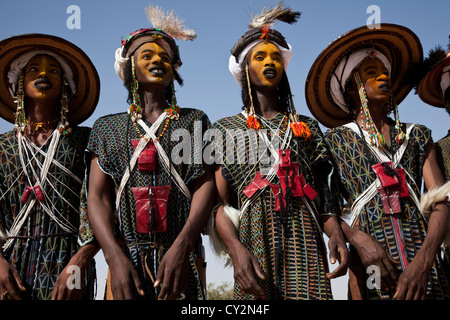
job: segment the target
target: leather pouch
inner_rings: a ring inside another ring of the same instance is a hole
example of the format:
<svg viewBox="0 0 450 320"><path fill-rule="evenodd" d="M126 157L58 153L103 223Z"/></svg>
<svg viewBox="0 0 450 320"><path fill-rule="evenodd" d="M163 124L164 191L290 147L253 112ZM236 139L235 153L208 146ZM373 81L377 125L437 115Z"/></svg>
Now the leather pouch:
<svg viewBox="0 0 450 320"><path fill-rule="evenodd" d="M156 170L157 158L157 151L153 141L150 140L147 144L145 148L138 157L138 167L139 171L146 172L155 172ZM141 139L139 139L130 140L135 150L137 146L140 140Z"/></svg>
<svg viewBox="0 0 450 320"><path fill-rule="evenodd" d="M167 231L167 205L171 187L170 185L164 186L140 187L131 188L136 202L136 228L138 233L161 233Z"/></svg>

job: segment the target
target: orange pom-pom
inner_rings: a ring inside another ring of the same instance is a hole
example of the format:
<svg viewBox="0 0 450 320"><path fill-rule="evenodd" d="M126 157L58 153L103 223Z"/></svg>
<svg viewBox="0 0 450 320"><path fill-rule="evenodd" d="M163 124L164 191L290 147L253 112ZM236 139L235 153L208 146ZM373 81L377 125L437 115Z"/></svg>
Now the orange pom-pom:
<svg viewBox="0 0 450 320"><path fill-rule="evenodd" d="M169 113L169 118L172 119L177 118L180 110L180 107L176 105L172 105L165 109L165 112Z"/></svg>
<svg viewBox="0 0 450 320"><path fill-rule="evenodd" d="M291 129L296 137L304 138L306 139L310 139L311 135L311 132L309 128L305 123L301 121L296 121L298 122L291 122L290 125Z"/></svg>
<svg viewBox="0 0 450 320"><path fill-rule="evenodd" d="M257 118L255 115L248 115L247 118L247 124L248 128L257 130L261 128L262 127Z"/></svg>

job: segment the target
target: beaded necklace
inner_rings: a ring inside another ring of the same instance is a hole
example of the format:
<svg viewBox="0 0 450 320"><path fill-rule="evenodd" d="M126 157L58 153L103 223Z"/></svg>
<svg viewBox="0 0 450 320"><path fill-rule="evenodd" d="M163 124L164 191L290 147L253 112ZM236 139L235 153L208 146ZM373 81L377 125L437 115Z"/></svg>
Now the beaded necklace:
<svg viewBox="0 0 450 320"><path fill-rule="evenodd" d="M168 117L165 122L163 129L159 135L158 134L157 140L160 141L160 139L164 134L168 127L170 120L170 118ZM147 141L148 139L142 133L139 128L138 124L135 122L133 122L133 124L141 139L143 138L143 139Z"/></svg>

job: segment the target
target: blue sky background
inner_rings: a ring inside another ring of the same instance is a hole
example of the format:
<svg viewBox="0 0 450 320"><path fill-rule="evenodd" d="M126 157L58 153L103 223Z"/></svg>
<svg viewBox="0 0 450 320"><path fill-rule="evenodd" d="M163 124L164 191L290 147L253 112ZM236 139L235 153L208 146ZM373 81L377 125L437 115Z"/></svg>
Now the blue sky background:
<svg viewBox="0 0 450 320"><path fill-rule="evenodd" d="M120 40L136 29L150 26L143 9L150 4L159 5L168 10L173 8L178 16L185 19L185 23L196 30L198 37L194 42L178 42L183 63L180 73L185 82L183 87L176 87L179 106L203 109L213 122L223 117L239 113L241 108L240 89L228 69L229 51L240 36L246 31L251 12L259 13L265 4L272 5L277 1L237 0L132 0L128 1L102 0L70 0L10 1L0 0L0 39L24 33L47 33L67 39L82 48L97 67L101 82L100 100L95 113L82 124L90 127L99 116L127 110L126 91L114 70L114 52L120 45ZM369 5L378 5L381 11L381 22L404 25L417 34L422 43L425 55L436 45L447 46L450 29L450 0L409 1L401 0L343 0L339 1L325 0L306 1L286 0L285 3L302 12L299 22L294 25L279 23L274 27L282 33L293 47L294 55L289 65L288 74L297 112L311 116L304 99L304 84L311 65L323 49L333 40L349 30L365 25L371 14L366 12ZM421 123L432 129L433 138L437 140L446 135L450 118L444 110L425 105L412 91L399 107L401 121ZM211 254L207 243L208 277L209 282L232 281L232 269L223 270L222 263ZM66 12L69 5L77 5L81 10L81 29L67 29L67 21L71 14ZM332 281L335 298L346 299L346 278ZM98 258L99 278L99 299L103 294L103 285L107 267L99 254ZM12 125L0 119L0 133L10 130Z"/></svg>

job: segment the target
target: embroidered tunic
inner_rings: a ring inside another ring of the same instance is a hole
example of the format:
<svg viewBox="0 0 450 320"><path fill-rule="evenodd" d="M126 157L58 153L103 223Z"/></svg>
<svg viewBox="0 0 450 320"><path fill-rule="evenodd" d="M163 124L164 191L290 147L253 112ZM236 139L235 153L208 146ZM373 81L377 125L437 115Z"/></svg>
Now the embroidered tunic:
<svg viewBox="0 0 450 320"><path fill-rule="evenodd" d="M142 172L135 166L122 193L117 217L118 223L118 230L127 248L126 252L133 264L143 284L147 299L156 299L158 293L154 290L151 278L146 270L146 263L155 280L159 264L165 254L181 231L188 217L190 209L190 201L172 181L168 173L157 159L156 172ZM204 172L202 161L202 134L211 125L207 117L201 110L181 108L178 120L170 120L166 130L159 140L169 159L188 188L192 186L195 179L201 176ZM87 149L93 154L97 155L100 168L111 177L117 189L120 185L122 177L128 166L134 150L131 140L140 139L140 134L126 112L102 117L97 120L93 126ZM132 187L164 186L171 185L170 193L167 203L167 228L165 232L157 233L141 233L137 231L136 214L136 203ZM189 258L190 263L188 288L184 295L185 299L203 299L205 290L202 286L196 264L196 256L193 252ZM84 233L80 238L80 243L87 243L93 239L92 230L88 223L83 228ZM158 138L164 129L164 122L155 134ZM144 129L139 126L139 131L145 135ZM152 126L148 121L144 120L148 127Z"/></svg>
<svg viewBox="0 0 450 320"><path fill-rule="evenodd" d="M18 271L27 289L26 293L21 295L23 299L43 300L50 299L54 285L59 275L79 248L77 241L77 234L71 234L63 230L43 209L37 200L27 219L9 247L1 253ZM85 172L84 151L88 140L90 129L86 127L74 127L72 134L66 137L61 137L55 153L54 159L77 177L76 179L53 163L50 165L46 180L42 186L45 197L45 203L59 219L65 219L78 230L80 223L79 207L81 187ZM24 205L21 201L23 195L29 182L23 171L19 156L19 148L15 130L0 135L0 226L8 233L15 219ZM45 155L33 150L34 157L29 155L30 162L27 163L28 176L33 177L33 170L39 177ZM84 295L84 299L94 299L95 274L94 261L86 275ZM40 148L44 153L48 153L49 141Z"/></svg>
<svg viewBox="0 0 450 320"><path fill-rule="evenodd" d="M400 198L401 214L386 214L380 194L376 193L374 197L363 207L355 223L355 227L367 233L379 242L397 262L395 266L398 274L412 261L422 245L426 235L427 224L415 203L410 197ZM325 134L325 141L333 156L337 169L337 173L340 179L340 190L344 200L352 204L359 195L374 182L377 177L371 166L380 162L362 138L353 130L344 126L328 130ZM406 178L416 195L420 195L420 187L422 183L422 168L425 158L427 144L431 136L431 131L425 126L414 124L407 142L407 146L399 164L411 175L412 179ZM450 298L449 284L443 268L441 259L436 255L435 262L431 270L427 291L427 297L434 299ZM365 290L366 299L390 299L396 291L374 290ZM391 155L395 154L399 146L395 140L396 131L391 120L390 140L391 144L389 151ZM367 277L364 272L365 276L364 285Z"/></svg>
<svg viewBox="0 0 450 320"><path fill-rule="evenodd" d="M276 197L274 191L281 185L277 175L270 181L271 185L263 188L262 192L251 197L251 203L242 215L239 232L240 240L257 258L266 277L265 281L258 280L268 299L332 299L330 283L325 276L328 269L326 251L321 231L316 222L318 215L335 213L333 202L326 180L331 169L320 129L316 121L308 117L300 116L300 121L304 121L313 133L310 141L292 136L285 149L291 149L291 161L299 164L299 171L318 194L312 202L305 196L291 197L286 204L284 212L276 211ZM220 131L222 138L215 142L216 161L221 160L222 173L230 189L230 205L239 210L247 199L244 189L254 180L257 172L265 176L273 163L264 157L267 144L262 142L254 130L247 129L246 118L242 113L218 121L212 126ZM284 114L278 113L273 119L262 122L263 128L272 133L268 138L274 142L273 134L278 130L282 141L285 136L288 123ZM235 282L234 296L237 300L254 299L253 295L244 293ZM260 154L253 154L257 149ZM234 133L234 138L230 138Z"/></svg>

